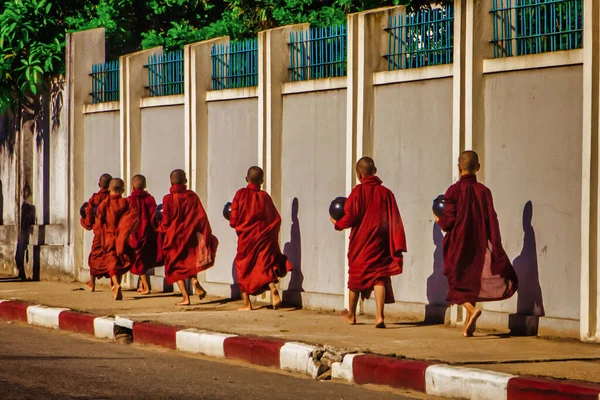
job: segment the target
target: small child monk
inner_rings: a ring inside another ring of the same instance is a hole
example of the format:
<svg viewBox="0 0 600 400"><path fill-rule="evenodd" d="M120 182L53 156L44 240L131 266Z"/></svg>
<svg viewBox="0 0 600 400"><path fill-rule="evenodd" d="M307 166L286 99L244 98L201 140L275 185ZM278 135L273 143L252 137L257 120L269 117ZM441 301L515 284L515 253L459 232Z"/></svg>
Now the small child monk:
<svg viewBox="0 0 600 400"><path fill-rule="evenodd" d="M91 292L95 292L95 280L104 277L109 277L107 269L103 259L103 252L101 242L101 231L94 229L96 213L97 208L103 201L109 197L109 186L112 176L106 173L100 176L98 184L100 190L92 195L87 204L85 211L85 217L80 219L81 226L88 231L93 230L94 235L91 249L88 260L88 264L90 269L90 280L84 284Z"/></svg>
<svg viewBox="0 0 600 400"><path fill-rule="evenodd" d="M234 228L238 237L237 252L234 262L243 303L243 307L238 311L251 311L252 307L249 295L259 295L270 289L273 309L280 308L282 301L276 286L280 277L284 276L292 269L292 265L281 252L279 242L279 235L281 223L281 218L269 194L261 189L264 179L264 172L260 167L254 166L248 169L246 178L247 186L237 191L231 204L230 226Z"/></svg>
<svg viewBox="0 0 600 400"><path fill-rule="evenodd" d="M108 272L112 282L112 289L114 300L122 300L121 280L123 275L131 268L131 262L133 258L132 250L128 245L129 238L136 227L138 220L138 209L129 206L128 200L122 197L125 187L123 180L115 178L110 181L109 189L110 193L109 198L102 202L98 208L96 222L96 228L101 231L101 236L102 248L104 252L104 258Z"/></svg>
<svg viewBox="0 0 600 400"><path fill-rule="evenodd" d="M129 244L135 254L130 272L135 275L139 275L139 283L138 292L143 295L151 293L148 283L146 274L148 270L155 267L157 259L157 234L152 225L152 218L157 207L155 199L146 190L146 178L142 175L137 174L133 177L131 182L132 188L132 194L127 198L130 207L136 208L139 216L139 221L135 230L130 237Z"/></svg>
<svg viewBox="0 0 600 400"><path fill-rule="evenodd" d="M356 174L360 183L352 191L345 203L343 217L338 221L332 220L336 230L351 229L348 252L349 274L348 288L349 292L349 309L342 312L342 318L352 325L356 324L356 309L360 295L364 299L368 299L375 290L376 310L376 328L386 328L384 317L384 303L395 303L390 277L402 273L403 263L403 253L407 251L405 233L402 221L394 195L391 191L382 185L382 181L376 175L377 169L372 158L363 156L356 164Z"/></svg>
<svg viewBox="0 0 600 400"><path fill-rule="evenodd" d="M476 303L482 301L496 301L510 298L518 288L517 276L502 245L498 219L494 208L491 191L477 180L476 174L480 168L479 157L475 151L466 151L460 154L458 161L460 180L449 188L445 194L445 205L443 214L440 218L434 217L442 230L446 232L443 243L444 273L448 280L449 288L447 300L450 304L463 305L468 313L463 328L463 336L471 337L475 331L477 319L481 316L482 310L476 307Z"/></svg>
<svg viewBox="0 0 600 400"><path fill-rule="evenodd" d="M179 168L170 173L171 190L163 199L163 209L160 221L153 217L153 221L157 231L164 233L162 247L166 279L169 284L177 283L183 299L175 305L183 306L191 304L184 280L191 279L195 291L201 301L207 294L197 278L197 274L209 268L214 265L218 243L217 237L213 236L209 221L198 195L186 187L187 179L185 172Z"/></svg>

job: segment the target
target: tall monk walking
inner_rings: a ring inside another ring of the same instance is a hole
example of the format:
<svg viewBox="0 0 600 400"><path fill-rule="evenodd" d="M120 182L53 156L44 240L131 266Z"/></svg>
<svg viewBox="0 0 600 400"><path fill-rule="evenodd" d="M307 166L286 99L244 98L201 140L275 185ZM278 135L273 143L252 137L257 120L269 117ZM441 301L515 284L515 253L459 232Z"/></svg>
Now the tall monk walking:
<svg viewBox="0 0 600 400"><path fill-rule="evenodd" d="M459 156L458 165L461 179L445 192L445 205L443 215L439 218L435 217L442 230L446 232L443 244L444 273L448 279L449 287L447 299L450 304L463 305L467 311L467 317L463 329L463 336L472 337L476 327L476 322L482 312L475 304L481 301L496 301L510 298L518 288L517 276L502 245L498 219L494 208L491 191L477 180L476 173L480 170L479 156L473 151L465 151Z"/></svg>
<svg viewBox="0 0 600 400"><path fill-rule="evenodd" d="M395 198L392 192L382 185L382 181L376 175L377 169L372 158L363 156L356 164L356 174L360 183L353 189L344 206L344 216L338 221L332 220L336 230L351 229L348 252L349 274L348 288L350 292L349 297L349 310L342 311L342 317L353 326L356 322L356 309L360 295L367 300L375 290L376 310L376 328L385 328L384 315L384 303L395 303L390 277L402 273L403 263L403 254L407 249L404 228Z"/></svg>
<svg viewBox="0 0 600 400"><path fill-rule="evenodd" d="M184 281L191 278L194 289L201 300L206 296L206 292L197 279L197 274L209 268L214 265L218 243L217 238L212 235L212 230L207 215L197 194L186 188L187 180L185 172L180 169L176 169L170 175L171 186L170 191L163 199L163 206L162 217L153 219L157 231L164 233L164 237L162 247L166 279L169 284L177 283L183 298L177 305L191 305L190 299Z"/></svg>
<svg viewBox="0 0 600 400"><path fill-rule="evenodd" d="M276 287L279 278L285 276L292 268L291 264L281 252L279 242L279 234L281 223L281 218L269 194L261 189L264 179L264 172L260 167L254 166L248 169L246 178L247 186L237 191L231 205L230 226L235 229L238 239L237 252L234 263L238 279L238 284L244 304L240 311L250 311L252 307L249 296L261 294L267 290L271 291L273 309L278 309L281 305L281 298Z"/></svg>
<svg viewBox="0 0 600 400"><path fill-rule="evenodd" d="M98 208L96 222L96 229L101 230L101 240L105 263L112 282L112 289L114 300L122 300L121 281L122 277L131 267L133 259L133 252L128 244L130 236L137 226L138 220L138 209L129 206L128 200L122 197L124 190L124 181L118 178L110 180L110 194L109 198L102 202Z"/></svg>
<svg viewBox="0 0 600 400"><path fill-rule="evenodd" d="M129 239L129 244L134 252L134 258L130 272L140 277L138 291L141 294L148 294L150 291L146 275L148 270L156 266L158 249L157 234L152 225L152 218L157 207L154 197L146 191L146 178L142 175L135 175L132 179L132 193L128 198L129 206L137 210L139 217L139 221L137 227Z"/></svg>
<svg viewBox="0 0 600 400"><path fill-rule="evenodd" d="M101 242L101 231L94 229L97 207L110 196L109 187L110 181L114 178L110 175L106 173L100 176L98 184L100 190L92 195L88 201L85 210L85 217L80 218L80 224L88 231L92 230L94 235L91 249L88 260L88 264L90 269L90 280L84 284L91 292L95 292L95 280L104 277L109 277L107 268L103 258L103 252Z"/></svg>

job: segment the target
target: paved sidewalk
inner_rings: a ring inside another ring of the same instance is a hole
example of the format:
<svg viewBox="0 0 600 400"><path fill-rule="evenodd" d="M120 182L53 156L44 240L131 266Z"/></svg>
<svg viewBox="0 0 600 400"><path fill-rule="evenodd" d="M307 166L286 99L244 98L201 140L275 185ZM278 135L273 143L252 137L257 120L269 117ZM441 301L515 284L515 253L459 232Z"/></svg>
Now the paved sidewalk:
<svg viewBox="0 0 600 400"><path fill-rule="evenodd" d="M373 327L374 321L372 316L361 316L357 326L348 326L335 314L322 311L300 310L289 308L273 311L263 304L256 304L257 310L253 312L236 312L241 302L207 296L201 303L195 297L191 307L178 307L174 305L178 296L174 294L154 293L148 296L142 296L133 291L124 291L124 301L113 301L108 286L99 286L96 294L83 289L83 284L50 282L18 282L5 278L0 278L0 299L16 299L32 303L55 307L63 307L99 315L123 317L138 322L148 321L163 324L240 335L257 336L330 347L350 353L373 353L409 359L420 360L508 373L515 375L529 375L600 383L600 346L573 341L544 339L527 337L510 337L504 332L477 332L474 338L464 339L459 329L441 325L430 326L420 325L417 321L387 320L388 329L378 330Z"/></svg>

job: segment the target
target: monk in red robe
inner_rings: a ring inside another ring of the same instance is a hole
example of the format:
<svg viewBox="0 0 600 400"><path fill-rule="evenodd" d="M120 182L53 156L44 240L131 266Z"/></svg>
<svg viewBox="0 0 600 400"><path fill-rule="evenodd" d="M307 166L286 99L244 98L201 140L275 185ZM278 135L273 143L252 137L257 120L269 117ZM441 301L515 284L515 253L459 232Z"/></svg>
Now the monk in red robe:
<svg viewBox="0 0 600 400"><path fill-rule="evenodd" d="M338 221L332 220L336 230L351 229L348 253L349 273L348 290L349 288L349 310L342 311L342 317L352 325L356 323L356 309L360 294L365 299L369 298L372 291L375 290L376 309L376 328L385 328L384 315L384 303L395 303L391 282L391 277L402 273L403 263L403 253L407 251L406 239L402 221L395 198L392 192L382 185L382 181L376 175L377 169L372 158L364 157L357 162L356 173L360 184L353 189L344 206L344 216Z"/></svg>
<svg viewBox="0 0 600 400"><path fill-rule="evenodd" d="M279 242L279 234L281 223L281 218L269 194L261 190L261 186L264 181L264 173L261 168L254 166L248 170L246 180L247 186L237 191L231 205L230 226L234 228L238 237L237 252L234 262L238 280L238 284L244 304L240 311L251 311L252 307L249 296L261 294L267 290L271 291L273 309L279 309L282 301L276 286L280 277L284 276L292 269L292 265L281 252Z"/></svg>
<svg viewBox="0 0 600 400"><path fill-rule="evenodd" d="M163 198L163 203L162 217L153 219L157 231L164 233L162 248L166 279L169 284L177 283L183 298L177 305L190 305L190 299L184 281L191 278L194 290L201 300L206 296L206 292L197 279L197 274L209 268L214 265L218 243L217 237L213 236L209 220L197 194L186 188L187 180L184 170L176 169L170 175L171 186L170 193Z"/></svg>
<svg viewBox="0 0 600 400"><path fill-rule="evenodd" d="M145 190L146 186L146 178L142 175L135 175L131 181L133 190L131 194L128 198L129 206L137 210L139 217L139 221L135 230L132 234L129 240L129 244L134 252L134 258L130 272L139 276L139 283L138 292L145 295L150 293L150 291L146 275L148 270L156 266L157 258L157 234L152 225L152 218L157 207L155 199Z"/></svg>
<svg viewBox="0 0 600 400"><path fill-rule="evenodd" d="M93 230L94 235L91 249L88 260L88 264L90 269L90 280L84 284L90 291L95 292L95 280L104 277L109 277L107 269L103 259L103 253L101 243L101 238L100 231L93 229L94 225L97 207L109 196L109 186L112 176L106 173L100 176L98 184L100 190L92 195L87 204L85 211L85 217L80 219L81 225L88 231Z"/></svg>
<svg viewBox="0 0 600 400"><path fill-rule="evenodd" d="M122 300L121 281L122 277L131 267L134 256L133 251L128 245L129 239L136 227L138 222L138 209L129 206L128 200L122 197L124 190L124 182L118 178L110 180L110 194L109 198L102 202L98 208L95 228L101 231L101 243L104 254L103 258L112 282L112 289L114 300Z"/></svg>
<svg viewBox="0 0 600 400"><path fill-rule="evenodd" d="M443 244L444 272L448 280L449 288L447 299L450 304L463 305L467 311L467 316L463 331L465 337L473 336L476 326L476 322L482 312L475 304L481 301L496 301L510 298L518 288L517 276L502 245L498 219L494 208L491 191L477 180L476 174L480 168L478 155L473 151L465 151L460 156L458 162L460 180L449 188L445 194L445 205L442 217L435 220L446 233Z"/></svg>

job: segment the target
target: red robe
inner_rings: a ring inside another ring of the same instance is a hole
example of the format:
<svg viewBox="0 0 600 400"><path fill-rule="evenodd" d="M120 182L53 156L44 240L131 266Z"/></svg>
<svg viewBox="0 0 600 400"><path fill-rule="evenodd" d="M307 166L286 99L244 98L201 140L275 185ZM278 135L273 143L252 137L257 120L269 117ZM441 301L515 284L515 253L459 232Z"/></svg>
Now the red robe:
<svg viewBox="0 0 600 400"><path fill-rule="evenodd" d="M443 214L438 223L446 233L443 244L444 272L448 279L449 287L447 299L450 304L463 304L467 302L474 304L479 301L495 301L510 298L518 288L517 276L502 245L498 219L494 209L491 191L485 186L477 181L476 175L463 175L460 180L449 188L445 195L446 204Z"/></svg>
<svg viewBox="0 0 600 400"><path fill-rule="evenodd" d="M386 304L395 302L390 277L402 273L403 263L403 253L407 251L406 239L402 221L395 198L392 192L382 185L382 181L376 176L367 176L353 189L344 206L345 215L335 224L335 230L341 230L351 228L350 241L348 250L349 276L348 288L353 291L361 292L363 298L368 298L375 285L386 285Z"/></svg>
<svg viewBox="0 0 600 400"><path fill-rule="evenodd" d="M104 254L103 261L107 268L109 276L121 275L125 273L130 269L133 258L133 251L128 244L129 238L137 226L138 218L138 213L137 209L129 207L128 200L118 195L111 194L109 198L102 202L98 208L95 227L101 231L101 243Z"/></svg>
<svg viewBox="0 0 600 400"><path fill-rule="evenodd" d="M230 220L230 226L235 229L238 239L237 252L234 263L238 279L238 285L241 292L251 295L259 295L269 289L269 284L278 282L279 278L284 276L292 269L292 265L282 253L279 244L279 235L281 223L281 218L269 194L260 190L260 186L252 183L237 192L232 202Z"/></svg>
<svg viewBox="0 0 600 400"><path fill-rule="evenodd" d="M155 199L146 190L133 190L131 194L127 199L130 207L137 209L139 220L137 227L129 239L129 244L134 252L134 257L130 272L136 275L145 275L148 269L156 267L158 248L157 246L158 242L157 234L152 225L152 218L157 206Z"/></svg>
<svg viewBox="0 0 600 400"><path fill-rule="evenodd" d="M105 277L109 277L108 270L103 260L103 252L101 242L101 234L100 230L94 228L96 215L94 211L105 199L109 197L109 189L101 189L100 191L92 195L88 202L85 212L85 218L81 218L80 222L83 228L87 230L93 230L94 235L91 249L88 260L88 264L90 269L90 276L98 278Z"/></svg>
<svg viewBox="0 0 600 400"><path fill-rule="evenodd" d="M205 211L197 194L190 190L187 190L185 185L173 185L170 189L170 193L163 198L163 207L162 218L155 228L164 234L162 247L166 280L170 284L193 277L214 265L218 243L217 238L212 235L212 230Z"/></svg>

